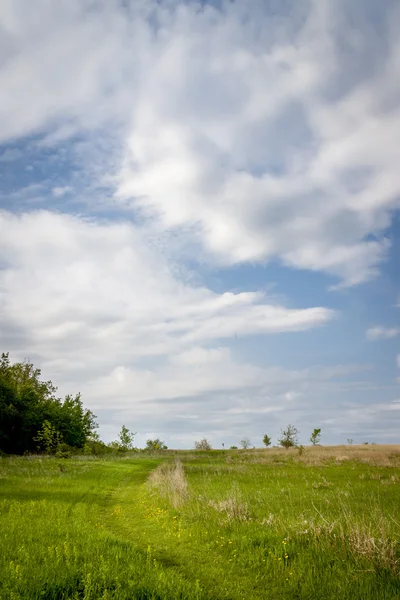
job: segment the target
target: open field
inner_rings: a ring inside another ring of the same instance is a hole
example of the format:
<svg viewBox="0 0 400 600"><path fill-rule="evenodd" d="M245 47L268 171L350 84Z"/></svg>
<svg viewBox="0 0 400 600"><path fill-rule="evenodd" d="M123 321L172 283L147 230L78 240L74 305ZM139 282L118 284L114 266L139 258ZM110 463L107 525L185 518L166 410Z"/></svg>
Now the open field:
<svg viewBox="0 0 400 600"><path fill-rule="evenodd" d="M4 458L0 459L0 600L71 599L195 599L270 600L331 599L400 599L400 446L307 447L302 454L295 450L214 451L210 452L166 452L156 456L142 455L108 459L79 457L63 460L48 457Z"/></svg>

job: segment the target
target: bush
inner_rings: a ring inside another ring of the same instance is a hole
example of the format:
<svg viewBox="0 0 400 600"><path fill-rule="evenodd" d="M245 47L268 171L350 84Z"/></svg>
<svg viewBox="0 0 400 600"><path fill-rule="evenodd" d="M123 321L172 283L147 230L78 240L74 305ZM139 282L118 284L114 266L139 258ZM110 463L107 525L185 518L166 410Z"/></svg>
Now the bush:
<svg viewBox="0 0 400 600"><path fill-rule="evenodd" d="M297 445L299 431L294 426L289 424L286 429L281 431L281 437L278 441L281 446L287 448L293 447Z"/></svg>
<svg viewBox="0 0 400 600"><path fill-rule="evenodd" d="M211 450L212 448L212 447L209 441L205 438L201 439L203 440L197 441L195 443L195 449L198 450Z"/></svg>

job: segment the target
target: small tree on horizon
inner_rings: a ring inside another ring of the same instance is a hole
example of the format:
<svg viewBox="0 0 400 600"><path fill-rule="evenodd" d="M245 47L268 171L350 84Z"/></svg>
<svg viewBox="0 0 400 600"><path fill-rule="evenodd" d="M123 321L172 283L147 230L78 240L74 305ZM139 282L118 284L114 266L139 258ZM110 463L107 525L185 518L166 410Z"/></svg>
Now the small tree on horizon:
<svg viewBox="0 0 400 600"><path fill-rule="evenodd" d="M249 448L251 446L251 442L249 438L248 437L244 437L240 442L240 444L241 448L245 450Z"/></svg>
<svg viewBox="0 0 400 600"><path fill-rule="evenodd" d="M210 450L213 448L212 447L209 441L205 438L204 438L199 441L195 441L195 449L198 450Z"/></svg>
<svg viewBox="0 0 400 600"><path fill-rule="evenodd" d="M321 437L321 429L319 428L315 428L312 433L309 439L310 442L314 445L319 444Z"/></svg>
<svg viewBox="0 0 400 600"><path fill-rule="evenodd" d="M133 441L136 434L136 433L129 432L131 431L124 425L122 425L122 427L118 437L119 437L119 445L122 450L127 451L132 449L133 447Z"/></svg>
<svg viewBox="0 0 400 600"><path fill-rule="evenodd" d="M167 449L167 447L163 441L158 438L157 438L153 440L149 439L146 442L146 449L151 450L163 450Z"/></svg>
<svg viewBox="0 0 400 600"><path fill-rule="evenodd" d="M266 434L265 434L263 438L263 442L266 447L269 447L271 445L272 441L270 437Z"/></svg>
<svg viewBox="0 0 400 600"><path fill-rule="evenodd" d="M281 430L281 436L278 441L281 446L287 449L296 446L298 442L298 437L299 431L293 425L289 424L285 430Z"/></svg>

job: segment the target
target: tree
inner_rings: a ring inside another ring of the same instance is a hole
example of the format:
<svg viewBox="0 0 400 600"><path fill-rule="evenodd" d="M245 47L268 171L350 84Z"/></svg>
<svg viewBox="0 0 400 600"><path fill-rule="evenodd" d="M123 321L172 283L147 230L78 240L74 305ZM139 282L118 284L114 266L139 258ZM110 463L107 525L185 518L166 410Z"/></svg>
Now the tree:
<svg viewBox="0 0 400 600"><path fill-rule="evenodd" d="M119 435L119 446L121 450L126 451L131 450L133 447L133 441L136 434L137 433L131 433L129 429L124 425L123 424L120 432Z"/></svg>
<svg viewBox="0 0 400 600"><path fill-rule="evenodd" d="M321 437L321 429L319 428L315 428L312 433L309 439L310 442L314 445L319 444Z"/></svg>
<svg viewBox="0 0 400 600"><path fill-rule="evenodd" d="M281 430L281 437L278 441L281 446L287 449L296 446L298 441L298 436L299 432L295 426L289 424L285 430Z"/></svg>
<svg viewBox="0 0 400 600"><path fill-rule="evenodd" d="M80 393L75 396L67 395L59 407L58 424L58 428L62 436L65 443L72 447L83 448L86 442L93 434L98 426L96 422L96 417L89 409L84 409Z"/></svg>
<svg viewBox="0 0 400 600"><path fill-rule="evenodd" d="M272 441L270 437L266 434L265 434L263 438L263 442L266 447L269 447L271 445Z"/></svg>
<svg viewBox="0 0 400 600"><path fill-rule="evenodd" d="M205 438L201 439L203 440L197 441L196 441L194 445L196 450L211 450L212 448L212 447L209 441Z"/></svg>
<svg viewBox="0 0 400 600"><path fill-rule="evenodd" d="M246 450L247 449L251 446L251 442L248 437L244 437L240 442L240 446L244 449Z"/></svg>
<svg viewBox="0 0 400 600"><path fill-rule="evenodd" d="M38 433L34 440L38 445L38 450L44 452L48 454L54 454L57 450L63 440L61 435L49 421L45 420L41 429Z"/></svg>
<svg viewBox="0 0 400 600"><path fill-rule="evenodd" d="M9 454L18 454L37 451L38 439L42 450L46 448L45 438L49 439L50 431L57 432L58 439L72 447L83 448L88 437L97 426L93 412L84 409L79 393L76 397L66 396L64 402L56 396L57 389L51 381L44 382L40 380L41 371L28 362L11 363L8 353L2 353L0 360L0 450Z"/></svg>
<svg viewBox="0 0 400 600"><path fill-rule="evenodd" d="M146 449L151 450L166 450L167 448L163 441L158 438L157 438L153 440L150 439L146 441Z"/></svg>
<svg viewBox="0 0 400 600"><path fill-rule="evenodd" d="M349 438L347 440L348 444L352 445L354 441L353 439Z"/></svg>

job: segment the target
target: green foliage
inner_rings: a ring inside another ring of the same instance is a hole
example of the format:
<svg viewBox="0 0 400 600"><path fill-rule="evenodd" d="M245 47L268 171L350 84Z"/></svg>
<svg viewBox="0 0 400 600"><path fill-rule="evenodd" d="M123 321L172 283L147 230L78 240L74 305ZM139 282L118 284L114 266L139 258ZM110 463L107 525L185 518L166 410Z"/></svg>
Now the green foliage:
<svg viewBox="0 0 400 600"><path fill-rule="evenodd" d="M297 446L298 453L301 457L303 454L305 449L304 445L299 445L300 446Z"/></svg>
<svg viewBox="0 0 400 600"><path fill-rule="evenodd" d="M40 378L41 372L28 362L11 363L9 355L2 353L0 361L0 451L9 454L22 454L26 452L34 452L38 450L51 453L55 452L58 445L62 442L73 448L83 448L88 438L97 426L93 412L84 409L80 396L66 396L64 401L56 397L57 389L51 381L43 382Z"/></svg>
<svg viewBox="0 0 400 600"><path fill-rule="evenodd" d="M195 449L198 450L211 450L212 448L212 447L209 441L205 438L204 438L199 441L196 441L195 444Z"/></svg>
<svg viewBox="0 0 400 600"><path fill-rule="evenodd" d="M234 445L229 448L232 450L237 450L238 448L238 447Z"/></svg>
<svg viewBox="0 0 400 600"><path fill-rule="evenodd" d="M321 437L321 429L319 428L315 428L312 433L309 439L310 442L314 445L319 444Z"/></svg>
<svg viewBox="0 0 400 600"><path fill-rule="evenodd" d="M49 454L54 454L57 450L62 441L62 437L59 431L47 420L45 420L40 430L34 440L38 444L38 448L39 452L43 452Z"/></svg>
<svg viewBox="0 0 400 600"><path fill-rule="evenodd" d="M133 441L136 434L137 433L131 433L129 429L124 425L123 424L120 432L119 435L119 446L122 451L128 451L133 449Z"/></svg>
<svg viewBox="0 0 400 600"><path fill-rule="evenodd" d="M272 441L270 437L266 434L265 434L263 438L263 442L266 447L269 447L271 445Z"/></svg>
<svg viewBox="0 0 400 600"><path fill-rule="evenodd" d="M146 442L146 449L149 450L153 451L164 450L168 449L168 448L163 441L158 438L157 438L153 440L149 439Z"/></svg>
<svg viewBox="0 0 400 600"><path fill-rule="evenodd" d="M110 446L101 441L97 432L92 432L88 437L85 443L83 450L84 454L89 455L101 455L113 452Z"/></svg>
<svg viewBox="0 0 400 600"><path fill-rule="evenodd" d="M281 446L287 449L296 446L298 442L298 436L299 432L298 432L297 428L289 424L285 430L281 430L281 437L278 441Z"/></svg>

